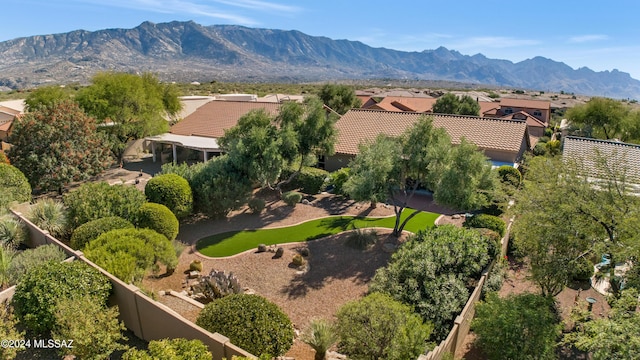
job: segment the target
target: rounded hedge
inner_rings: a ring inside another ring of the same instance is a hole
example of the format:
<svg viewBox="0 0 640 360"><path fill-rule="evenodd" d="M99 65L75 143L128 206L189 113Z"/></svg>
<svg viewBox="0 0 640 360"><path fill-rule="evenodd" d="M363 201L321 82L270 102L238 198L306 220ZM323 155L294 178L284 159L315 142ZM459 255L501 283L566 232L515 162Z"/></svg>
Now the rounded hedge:
<svg viewBox="0 0 640 360"><path fill-rule="evenodd" d="M136 226L139 228L146 228L154 230L163 235L170 240L174 240L179 232L179 222L176 217L169 208L164 205L155 203L145 203L140 208L137 214L136 221Z"/></svg>
<svg viewBox="0 0 640 360"><path fill-rule="evenodd" d="M130 349L122 355L122 360L137 360L156 359L177 360L181 359L198 360L212 360L212 355L202 341L196 339L192 340L181 338L171 339L154 340L148 343L148 350L140 350L133 348Z"/></svg>
<svg viewBox="0 0 640 360"><path fill-rule="evenodd" d="M25 274L18 284L12 301L17 318L31 330L43 334L52 330L55 324L55 313L58 300L65 299L75 299L89 296L93 296L105 306L111 290L111 284L107 278L97 270L80 261L71 262L48 262L32 269Z"/></svg>
<svg viewBox="0 0 640 360"><path fill-rule="evenodd" d="M85 256L92 261L123 281L133 283L142 280L147 270L151 269L156 262L166 265L168 269L174 269L177 264L177 255L172 243L164 236L151 229L116 229L103 234L96 239L89 242L84 249Z"/></svg>
<svg viewBox="0 0 640 360"><path fill-rule="evenodd" d="M8 164L0 162L0 208L7 207L10 203L15 201L19 203L31 201L31 192L32 190L26 177L18 168Z"/></svg>
<svg viewBox="0 0 640 360"><path fill-rule="evenodd" d="M176 174L162 174L154 177L149 180L145 187L145 194L150 202L161 204L167 206L173 213L179 219L189 216L193 210L193 196L191 187L186 179Z"/></svg>
<svg viewBox="0 0 640 360"><path fill-rule="evenodd" d="M505 235L506 227L506 223L500 218L496 216L485 214L478 214L466 219L463 225L468 228L486 228L494 231L498 233L501 237Z"/></svg>
<svg viewBox="0 0 640 360"><path fill-rule="evenodd" d="M301 201L302 197L302 194L298 192L292 191L290 191L283 194L282 195L282 199L286 204L290 206L294 206Z"/></svg>
<svg viewBox="0 0 640 360"><path fill-rule="evenodd" d="M257 356L265 354L272 356L282 355L289 350L293 343L294 335L293 327L289 318L278 306L257 295L233 294L214 301L206 305L197 318L196 324L212 332L217 332L229 338L233 344Z"/></svg>
<svg viewBox="0 0 640 360"><path fill-rule="evenodd" d="M502 182L512 185L515 187L519 187L522 181L522 176L519 170L511 166L507 165L502 166L498 167L497 171Z"/></svg>
<svg viewBox="0 0 640 360"><path fill-rule="evenodd" d="M146 196L134 186L124 185L110 185L106 182L99 182L97 183L86 183L82 185L77 189L65 195L64 202L68 209L68 217L70 228L74 229L83 224L89 221L111 216L118 216L133 222L137 211L146 201Z"/></svg>
<svg viewBox="0 0 640 360"><path fill-rule="evenodd" d="M112 216L90 221L80 226L74 230L70 240L70 246L76 250L82 250L87 243L97 238L104 233L117 229L134 228L133 224L127 220L117 216Z"/></svg>

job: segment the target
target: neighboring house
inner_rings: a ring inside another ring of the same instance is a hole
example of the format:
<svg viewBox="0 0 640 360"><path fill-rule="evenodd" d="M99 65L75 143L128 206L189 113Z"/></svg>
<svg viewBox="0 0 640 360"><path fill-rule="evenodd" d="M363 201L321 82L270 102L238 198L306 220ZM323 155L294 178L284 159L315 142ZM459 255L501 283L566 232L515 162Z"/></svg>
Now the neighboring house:
<svg viewBox="0 0 640 360"><path fill-rule="evenodd" d="M12 129L14 120L22 114L24 113L24 109L25 105L23 100L12 100L10 101L0 102L0 150L7 150L10 146L8 143L8 139L11 134Z"/></svg>
<svg viewBox="0 0 640 360"><path fill-rule="evenodd" d="M145 138L150 144L154 162L157 161L157 156L160 152L162 162L172 159L176 160L208 160L210 155L217 155L222 152L216 140L224 135L224 131L236 125L239 119L244 115L255 109L264 109L271 115L278 114L280 104L273 102L241 101L226 100L222 101L214 100L202 105L189 115L179 122L171 127L169 133Z"/></svg>
<svg viewBox="0 0 640 360"><path fill-rule="evenodd" d="M365 108L368 109L402 112L419 112L417 113L431 112L433 106L437 100L436 98L416 97L386 96L378 102Z"/></svg>
<svg viewBox="0 0 640 360"><path fill-rule="evenodd" d="M525 121L527 125L530 138L530 142L532 147L536 144L541 137L544 136L544 132L547 126L541 121L534 117L528 113L523 111L518 112L503 116L501 119L510 120L521 120Z"/></svg>
<svg viewBox="0 0 640 360"><path fill-rule="evenodd" d="M640 145L613 141L570 136L562 137L563 145L563 149L562 156L564 161L577 161L582 169L590 177L597 179L607 178L607 174L603 174L597 162L606 158L608 167L613 171L624 173L630 183L639 184L638 188L640 191Z"/></svg>
<svg viewBox="0 0 640 360"><path fill-rule="evenodd" d="M525 121L515 120L507 120L469 116L433 114L434 125L445 129L450 136L454 145L458 145L463 137L478 146L491 161L497 166L507 164L516 167L523 154L530 149L529 135ZM382 134L393 136L398 136L415 123L422 114L411 112L400 112L358 109L351 109L337 121L338 136L335 150L336 154L325 159L325 170L334 171L348 165L358 152L358 145L366 141L374 140L377 135Z"/></svg>
<svg viewBox="0 0 640 360"><path fill-rule="evenodd" d="M496 115L500 117L516 113L523 111L531 115L539 120L547 126L549 125L551 113L551 105L549 101L523 99L507 98L500 98L500 108Z"/></svg>

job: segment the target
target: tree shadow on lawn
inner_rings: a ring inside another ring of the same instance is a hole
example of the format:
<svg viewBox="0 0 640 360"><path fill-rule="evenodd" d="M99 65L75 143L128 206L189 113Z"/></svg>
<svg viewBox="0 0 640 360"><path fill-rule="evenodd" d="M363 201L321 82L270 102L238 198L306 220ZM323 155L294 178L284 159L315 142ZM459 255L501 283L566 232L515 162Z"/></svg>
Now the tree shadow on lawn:
<svg viewBox="0 0 640 360"><path fill-rule="evenodd" d="M308 271L297 274L293 277L289 284L281 289L281 293L288 295L289 299L304 297L311 290L319 290L332 280L344 280L349 279L356 284L360 285L368 283L373 277L377 269L386 265L392 254L382 251L382 245L388 240L386 235L380 236L378 242L367 250L360 250L351 248L345 245L348 234L340 234L331 239L307 241L306 245L311 255L307 258L308 264Z"/></svg>

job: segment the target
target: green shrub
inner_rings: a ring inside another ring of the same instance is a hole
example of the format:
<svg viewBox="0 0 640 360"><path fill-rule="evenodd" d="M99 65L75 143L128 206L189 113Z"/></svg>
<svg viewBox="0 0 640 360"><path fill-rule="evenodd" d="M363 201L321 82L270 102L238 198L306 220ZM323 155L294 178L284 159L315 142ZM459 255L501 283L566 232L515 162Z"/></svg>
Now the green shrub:
<svg viewBox="0 0 640 360"><path fill-rule="evenodd" d="M274 304L264 298L257 295L233 294L214 301L206 305L197 318L196 324L212 332L217 332L229 338L231 343L253 354L259 355L266 354L273 356L283 355L293 344L294 333L292 324L287 315Z"/></svg>
<svg viewBox="0 0 640 360"><path fill-rule="evenodd" d="M531 294L511 295L506 298L502 299L495 293L489 293L485 302L479 303L476 308L476 316L472 323L472 327L477 336L477 344L487 356L488 359L556 359L555 349L560 330L557 317L553 309L553 298Z"/></svg>
<svg viewBox="0 0 640 360"><path fill-rule="evenodd" d="M117 216L133 222L138 210L146 201L145 195L133 186L121 185L115 185L111 186L105 182L97 183L86 183L82 185L76 190L65 195L64 202L68 209L68 216L70 228L74 229L83 224L89 221L112 216Z"/></svg>
<svg viewBox="0 0 640 360"><path fill-rule="evenodd" d="M328 349L335 344L338 340L335 330L332 324L323 319L313 319L309 326L303 334L301 338L303 342L307 344L315 350L315 360L324 360Z"/></svg>
<svg viewBox="0 0 640 360"><path fill-rule="evenodd" d="M13 259L8 269L9 283L13 285L17 284L22 277L31 269L48 262L60 262L67 258L66 254L55 244L47 244L31 249L27 249L17 254Z"/></svg>
<svg viewBox="0 0 640 360"><path fill-rule="evenodd" d="M485 214L478 214L464 220L464 226L468 228L486 228L494 231L498 233L501 237L505 235L506 229L506 223L500 218L496 216Z"/></svg>
<svg viewBox="0 0 640 360"><path fill-rule="evenodd" d="M25 332L17 330L18 322L14 315L11 307L7 301L0 301L0 339L25 339ZM14 359L17 355L18 352L26 350L24 348L5 346L0 346L0 359Z"/></svg>
<svg viewBox="0 0 640 360"><path fill-rule="evenodd" d="M497 169L500 180L504 183L511 185L516 188L518 188L522 181L522 176L519 170L511 166L507 165L503 165Z"/></svg>
<svg viewBox="0 0 640 360"><path fill-rule="evenodd" d="M161 204L167 206L179 220L190 215L193 210L193 197L191 187L186 179L176 174L163 174L155 176L146 183L145 190L145 194L150 202Z"/></svg>
<svg viewBox="0 0 640 360"><path fill-rule="evenodd" d="M587 281L593 276L594 272L594 265L588 259L584 257L580 257L580 258L567 265L572 267L570 273L571 278L576 281Z"/></svg>
<svg viewBox="0 0 640 360"><path fill-rule="evenodd" d="M6 245L12 247L16 247L27 239L28 233L23 223L12 215L8 214L4 215L0 215L0 245Z"/></svg>
<svg viewBox="0 0 640 360"><path fill-rule="evenodd" d="M252 212L252 213L257 214L258 214L264 209L265 205L265 200L258 198L253 198L248 202L248 206Z"/></svg>
<svg viewBox="0 0 640 360"><path fill-rule="evenodd" d="M311 167L303 167L299 173L294 180L295 184L295 188L299 188L301 192L312 195L319 193L322 189L325 182L329 174L328 172L322 169Z"/></svg>
<svg viewBox="0 0 640 360"><path fill-rule="evenodd" d="M360 250L364 250L375 244L377 241L377 233L375 229L370 229L366 230L362 229L357 229L348 234L345 244L349 247Z"/></svg>
<svg viewBox="0 0 640 360"><path fill-rule="evenodd" d="M547 152L546 143L539 142L534 146L533 153L536 156L542 156L546 155Z"/></svg>
<svg viewBox="0 0 640 360"><path fill-rule="evenodd" d="M73 231L70 242L70 246L74 249L78 250L82 250L87 243L95 239L104 233L117 229L133 228L134 227L132 223L120 217L114 216L107 217L90 221L81 225Z"/></svg>
<svg viewBox="0 0 640 360"><path fill-rule="evenodd" d="M203 265L201 261L196 259L197 260L194 260L190 263L189 268L190 271L195 271L202 272L203 268Z"/></svg>
<svg viewBox="0 0 640 360"><path fill-rule="evenodd" d="M290 206L294 206L301 201L302 197L302 194L298 192L293 191L289 191L282 194L282 199L286 204Z"/></svg>
<svg viewBox="0 0 640 360"><path fill-rule="evenodd" d="M0 287L2 287L9 284L10 279L9 276L9 270L16 253L16 251L11 247L5 244L0 244Z"/></svg>
<svg viewBox="0 0 640 360"><path fill-rule="evenodd" d="M164 235L168 240L174 240L178 234L179 228L179 222L176 217L171 211L170 209L163 205L154 203L145 203L140 208L137 214L136 221L136 226L139 228L146 228L154 230L159 233Z"/></svg>
<svg viewBox="0 0 640 360"><path fill-rule="evenodd" d="M488 244L488 252L491 259L496 258L501 252L501 238L500 234L493 230L486 228L476 228L475 230L480 233L481 236L487 240Z"/></svg>
<svg viewBox="0 0 640 360"><path fill-rule="evenodd" d="M61 239L67 237L67 214L63 204L52 199L41 199L31 206L26 214L26 218L39 228L48 231L51 236Z"/></svg>
<svg viewBox="0 0 640 360"><path fill-rule="evenodd" d="M55 322L56 304L63 299L76 299L90 296L94 296L98 304L105 305L111 290L111 284L107 278L97 270L80 261L71 262L47 262L28 271L21 279L16 288L13 303L16 315L22 324L34 332L45 334L54 328Z"/></svg>
<svg viewBox="0 0 640 360"><path fill-rule="evenodd" d="M127 329L118 319L119 314L117 307L106 308L100 299L89 297L61 299L57 302L55 316L55 325L50 336L55 339L73 339L73 348L64 347L60 348L62 355L74 355L82 359L107 359L115 351L129 348L119 342L127 339L121 332Z"/></svg>
<svg viewBox="0 0 640 360"><path fill-rule="evenodd" d="M212 360L212 355L208 350L207 346L199 340L189 340L182 338L169 339L149 341L148 350L131 349L124 353L122 357L123 360L208 360Z"/></svg>
<svg viewBox="0 0 640 360"><path fill-rule="evenodd" d="M159 262L166 265L168 271L176 267L177 261L176 253L171 242L164 236L150 229L120 229L110 231L101 235L96 239L88 243L84 250L85 256L99 266L125 282L134 283L142 280L145 272L151 269L153 265Z"/></svg>
<svg viewBox="0 0 640 360"><path fill-rule="evenodd" d="M5 153L1 150L0 151L0 163L5 164L11 165L10 164L10 162L8 158Z"/></svg>
<svg viewBox="0 0 640 360"><path fill-rule="evenodd" d="M31 201L31 188L27 179L23 173L17 168L11 165L1 162L0 163L0 209L7 208L13 201L20 203Z"/></svg>
<svg viewBox="0 0 640 360"><path fill-rule="evenodd" d="M402 304L389 296L378 293L373 293L361 299L345 304L338 310L336 328L339 339L338 347L339 351L354 359L381 359L396 360L415 359L426 350L426 341L429 337L432 329L432 325L424 324L420 316L414 313L410 306ZM368 346L364 344L375 344L375 346Z"/></svg>
<svg viewBox="0 0 640 360"><path fill-rule="evenodd" d="M329 184L334 186L333 193L339 195L346 195L343 189L344 183L349 179L350 173L350 168L346 167L338 170L330 174L330 179Z"/></svg>
<svg viewBox="0 0 640 360"><path fill-rule="evenodd" d="M292 260L293 265L300 267L300 266L304 265L306 261L303 257L303 256L299 254L295 254L292 259Z"/></svg>

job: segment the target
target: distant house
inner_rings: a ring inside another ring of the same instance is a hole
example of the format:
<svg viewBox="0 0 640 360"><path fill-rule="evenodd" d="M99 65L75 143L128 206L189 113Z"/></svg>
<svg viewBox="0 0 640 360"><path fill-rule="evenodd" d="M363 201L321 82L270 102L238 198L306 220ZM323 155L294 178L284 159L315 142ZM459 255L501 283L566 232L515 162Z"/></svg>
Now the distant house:
<svg viewBox="0 0 640 360"><path fill-rule="evenodd" d="M468 116L433 114L434 126L444 128L450 136L454 145L458 145L463 137L478 146L491 161L497 166L507 164L515 167L526 151L530 149L529 135L526 122L519 120L508 120ZM351 109L337 121L338 136L336 146L336 154L325 159L324 165L326 170L333 171L346 166L358 154L358 145L365 141L374 139L379 134L398 136L415 123L422 114L411 112L403 112L357 109Z"/></svg>
<svg viewBox="0 0 640 360"><path fill-rule="evenodd" d="M433 98L419 97L409 97L387 96L376 103L370 105L365 109L380 110L402 112L415 112L419 113L432 112L432 108L437 99Z"/></svg>
<svg viewBox="0 0 640 360"><path fill-rule="evenodd" d="M13 101L0 102L0 150L7 150L10 146L8 143L8 139L11 134L12 129L14 120L22 114L24 113L24 100L11 100Z"/></svg>
<svg viewBox="0 0 640 360"><path fill-rule="evenodd" d="M523 99L507 98L501 98L499 103L500 107L496 115L501 117L520 112L526 112L542 122L547 127L549 124L551 113L551 105L549 101Z"/></svg>
<svg viewBox="0 0 640 360"><path fill-rule="evenodd" d="M597 179L605 178L609 175L602 172L602 167L598 165L598 161L606 159L610 169L615 172L624 173L630 183L639 184L638 190L640 190L640 145L613 141L569 136L563 137L563 150L562 155L564 161L577 161L584 172L590 177Z"/></svg>
<svg viewBox="0 0 640 360"><path fill-rule="evenodd" d="M281 104L274 102L241 101L225 100L212 100L196 108L192 113L176 124L171 127L169 132L164 134L145 138L150 144L154 162L156 161L159 153L161 157L161 163L170 158L176 160L208 160L210 155L217 155L222 152L216 140L224 135L224 131L236 125L241 117L253 110L263 109L273 116L278 113Z"/></svg>

